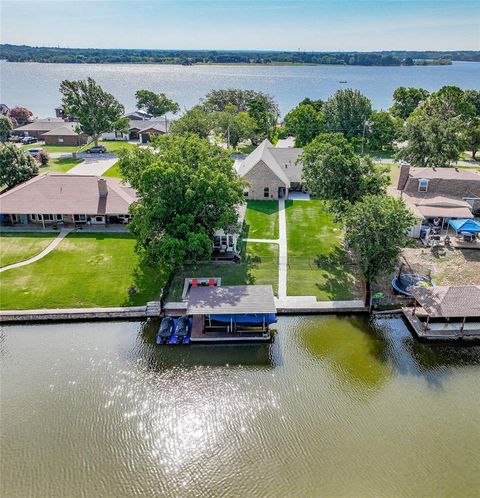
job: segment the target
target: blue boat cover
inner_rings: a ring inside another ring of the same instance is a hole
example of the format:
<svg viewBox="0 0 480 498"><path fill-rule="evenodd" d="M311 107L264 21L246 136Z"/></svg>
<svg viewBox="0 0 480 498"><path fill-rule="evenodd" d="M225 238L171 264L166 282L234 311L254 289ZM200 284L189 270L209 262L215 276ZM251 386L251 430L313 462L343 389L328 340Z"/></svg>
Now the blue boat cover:
<svg viewBox="0 0 480 498"><path fill-rule="evenodd" d="M449 225L457 232L472 232L476 233L480 232L480 223L475 220L471 219L458 219L454 220L449 220Z"/></svg>
<svg viewBox="0 0 480 498"><path fill-rule="evenodd" d="M276 322L276 315L267 313L265 314L218 314L210 314L209 317L213 320L220 322L229 323L231 322L236 323L242 323L261 324L265 322L265 324L269 325Z"/></svg>

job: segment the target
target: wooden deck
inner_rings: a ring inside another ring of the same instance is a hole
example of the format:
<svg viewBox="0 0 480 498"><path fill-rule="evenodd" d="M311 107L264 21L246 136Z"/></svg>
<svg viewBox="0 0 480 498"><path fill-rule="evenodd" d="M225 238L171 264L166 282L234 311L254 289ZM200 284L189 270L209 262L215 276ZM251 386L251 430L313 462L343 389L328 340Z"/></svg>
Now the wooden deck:
<svg viewBox="0 0 480 498"><path fill-rule="evenodd" d="M470 324L467 323L463 331L460 330L461 323L431 323L426 331L423 323L417 315L418 313L418 307L416 315L412 315L412 308L403 308L403 314L411 328L419 339L427 341L443 341L462 340L475 341L480 340L480 325Z"/></svg>
<svg viewBox="0 0 480 498"><path fill-rule="evenodd" d="M272 336L271 330L266 333L258 332L242 332L228 333L223 330L209 331L204 331L204 320L203 315L194 315L193 317L192 330L190 340L193 343L237 343L260 342L271 342Z"/></svg>

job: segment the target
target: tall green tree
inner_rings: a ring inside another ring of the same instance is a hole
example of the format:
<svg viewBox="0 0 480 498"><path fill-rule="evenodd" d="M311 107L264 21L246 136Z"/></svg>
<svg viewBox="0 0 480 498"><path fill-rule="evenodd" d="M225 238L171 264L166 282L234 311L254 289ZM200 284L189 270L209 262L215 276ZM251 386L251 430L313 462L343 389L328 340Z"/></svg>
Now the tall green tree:
<svg viewBox="0 0 480 498"><path fill-rule="evenodd" d="M229 146L236 148L241 141L251 139L254 133L256 126L256 121L252 118L248 112L243 112L237 113L233 105L231 105L226 107L225 111L215 113L215 127Z"/></svg>
<svg viewBox="0 0 480 498"><path fill-rule="evenodd" d="M301 103L287 114L284 119L285 125L285 132L287 136L295 136L295 147L303 147L312 141L316 136L325 131L323 113L311 105Z"/></svg>
<svg viewBox="0 0 480 498"><path fill-rule="evenodd" d="M323 106L325 102L321 99L313 100L307 97L302 100L299 104L300 105L309 105L311 106L318 111L322 111L323 110Z"/></svg>
<svg viewBox="0 0 480 498"><path fill-rule="evenodd" d="M389 112L381 111L373 111L370 117L367 132L367 142L370 149L373 150L392 149L394 141L401 136L403 129L403 122L400 118L392 117Z"/></svg>
<svg viewBox="0 0 480 498"><path fill-rule="evenodd" d="M330 132L342 132L347 138L360 137L364 132L367 121L371 114L372 108L370 100L357 90L349 89L343 89L338 91L324 103L323 110L326 128Z"/></svg>
<svg viewBox="0 0 480 498"><path fill-rule="evenodd" d="M4 142L9 138L12 133L13 129L13 124L10 118L6 117L8 116L1 115L0 118L0 142Z"/></svg>
<svg viewBox="0 0 480 498"><path fill-rule="evenodd" d="M62 103L64 111L67 115L75 116L78 121L78 131L82 132L90 136L94 139L96 145L101 134L107 132L122 129L125 125L125 121L122 117L125 111L123 106L109 93L104 90L91 78L87 78L87 80L62 81L60 88L62 95Z"/></svg>
<svg viewBox="0 0 480 498"><path fill-rule="evenodd" d="M368 195L383 193L389 182L386 172L376 169L369 157L362 157L355 152L352 146L341 133L334 134L321 134L305 147L300 159L304 167L303 172L303 178L310 192L327 201L329 208L337 214L342 215L350 205L359 201L363 196Z"/></svg>
<svg viewBox="0 0 480 498"><path fill-rule="evenodd" d="M476 116L469 120L465 130L465 135L466 145L471 154L472 159L476 160L476 155L480 147L480 116Z"/></svg>
<svg viewBox="0 0 480 498"><path fill-rule="evenodd" d="M169 112L176 114L180 109L179 104L170 99L163 93L157 94L148 90L138 90L135 95L137 102L137 109L142 110L154 116L159 117L164 115Z"/></svg>
<svg viewBox="0 0 480 498"><path fill-rule="evenodd" d="M265 93L251 90L235 89L229 89L213 90L206 95L203 104L206 110L213 113L218 112L224 112L228 106L233 106L239 112L247 112L256 120L256 127L252 139L253 144L258 144L266 138L271 139L275 131L279 113L278 105L270 96Z"/></svg>
<svg viewBox="0 0 480 498"><path fill-rule="evenodd" d="M153 149L124 150L120 155L120 168L122 175L138 191L138 201L130 208L134 217L129 227L137 239L137 248L150 264L161 265L173 269L185 263L207 259L211 253L213 233L216 229L235 224L238 216L236 209L243 201L243 183L238 177L233 167L233 162L226 151L195 135L165 135L152 140Z"/></svg>
<svg viewBox="0 0 480 498"><path fill-rule="evenodd" d="M420 103L426 100L429 95L428 91L422 88L409 87L407 88L402 86L396 89L393 94L393 100L394 102L391 111L393 115L405 120L410 116Z"/></svg>
<svg viewBox="0 0 480 498"><path fill-rule="evenodd" d="M183 116L173 122L170 130L171 133L179 135L192 133L197 135L202 138L207 138L214 125L214 120L212 114L206 111L203 106L197 105L188 110Z"/></svg>
<svg viewBox="0 0 480 498"><path fill-rule="evenodd" d="M411 114L406 123L404 135L408 145L398 152L398 157L406 160L415 166L429 166L442 167L449 166L459 159L466 146L466 131L469 121L473 119L475 112L474 106L468 102L463 91L457 87L447 86L432 94Z"/></svg>
<svg viewBox="0 0 480 498"><path fill-rule="evenodd" d="M0 185L6 185L9 189L28 180L38 174L38 165L37 164L31 155L21 150L12 143L0 143Z"/></svg>
<svg viewBox="0 0 480 498"><path fill-rule="evenodd" d="M350 207L346 216L346 241L356 258L362 276L366 282L367 292L367 302L370 297L370 286L384 273L393 271L403 248L405 246L408 232L415 222L414 217L401 199L385 195L368 195Z"/></svg>

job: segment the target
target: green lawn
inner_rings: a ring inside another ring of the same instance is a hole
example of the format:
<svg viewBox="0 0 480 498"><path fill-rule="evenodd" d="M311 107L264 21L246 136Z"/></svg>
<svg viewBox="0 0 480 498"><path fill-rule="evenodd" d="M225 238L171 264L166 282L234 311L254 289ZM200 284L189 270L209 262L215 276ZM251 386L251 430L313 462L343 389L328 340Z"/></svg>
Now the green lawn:
<svg viewBox="0 0 480 498"><path fill-rule="evenodd" d="M25 145L20 148L23 150L27 150L33 148L40 148L48 151L49 152L69 153L77 151L82 147L77 146L55 145L45 145L31 144L29 145Z"/></svg>
<svg viewBox="0 0 480 498"><path fill-rule="evenodd" d="M122 178L121 174L119 169L118 162L117 162L106 171L102 176L118 178Z"/></svg>
<svg viewBox="0 0 480 498"><path fill-rule="evenodd" d="M244 225L243 234L243 238L251 238L278 239L278 228L279 224L278 217L278 201L248 201Z"/></svg>
<svg viewBox="0 0 480 498"><path fill-rule="evenodd" d="M44 167L39 165L39 172L43 173L47 171L65 173L71 169L75 166L84 161L81 159L75 159L68 157L66 158L58 158L49 160L48 166Z"/></svg>
<svg viewBox="0 0 480 498"><path fill-rule="evenodd" d="M245 255L241 263L213 262L207 262L189 266L182 270L177 272L173 278L168 297L168 301L177 301L181 299L182 292L185 278L190 277L221 277L223 285L261 284L266 285L272 285L275 293L277 293L278 287L278 247L276 244L258 243L248 243L243 252Z"/></svg>
<svg viewBox="0 0 480 498"><path fill-rule="evenodd" d="M129 234L75 233L70 235L60 243L58 247L44 258L30 265L2 273L0 288L0 309L21 309L138 305L143 305L150 300L157 300L166 277L157 270L142 268L139 264L138 258L134 250L136 240ZM128 291L129 287L135 287L138 291L130 296Z"/></svg>
<svg viewBox="0 0 480 498"><path fill-rule="evenodd" d="M26 233L14 233L6 232L0 234L0 267L6 266L10 264L23 261L32 257L39 253L49 245L52 240L56 237L57 233L36 233L32 232Z"/></svg>
<svg viewBox="0 0 480 498"><path fill-rule="evenodd" d="M94 145L93 143L89 143L89 144L81 146L52 145L25 145L20 148L23 150L27 150L31 148L41 148L46 150L50 152L61 153L83 152ZM99 145L102 145L106 147L108 152L115 153L124 148L134 148L138 146L137 144L124 141L111 141L99 140Z"/></svg>
<svg viewBox="0 0 480 498"><path fill-rule="evenodd" d="M288 249L287 295L315 295L318 300L343 300L352 299L359 296L359 285L353 273L352 267L347 263L345 251L342 244L342 233L340 229L334 222L331 215L326 212L321 201L313 200L309 201L286 201L286 212Z"/></svg>
<svg viewBox="0 0 480 498"><path fill-rule="evenodd" d="M376 166L378 168L387 169L390 180L390 186L395 187L397 186L400 169L398 164L396 163L377 163Z"/></svg>

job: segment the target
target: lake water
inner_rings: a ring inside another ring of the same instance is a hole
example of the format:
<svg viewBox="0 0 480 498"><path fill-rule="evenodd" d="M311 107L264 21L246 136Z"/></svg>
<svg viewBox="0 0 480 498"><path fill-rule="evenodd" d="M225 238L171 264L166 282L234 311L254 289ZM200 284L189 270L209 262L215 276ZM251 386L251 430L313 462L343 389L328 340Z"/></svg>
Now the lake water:
<svg viewBox="0 0 480 498"><path fill-rule="evenodd" d="M322 65L318 66L231 66L217 65L189 66L169 65L61 64L13 63L2 61L0 65L1 89L1 101L9 106L24 105L41 117L51 116L60 102L59 84L64 79L79 79L91 76L123 103L128 111L135 108L135 91L143 88L166 94L181 104L182 108L194 105L212 89L235 87L265 91L276 98L283 115L305 97L326 99L340 88L350 87L358 89L371 99L375 108L387 108L391 105L393 91L400 86L414 86L435 90L444 85L456 85L463 88L480 88L480 63L466 62L456 62L449 66L375 67ZM347 80L346 84L338 83Z"/></svg>
<svg viewBox="0 0 480 498"><path fill-rule="evenodd" d="M380 319L371 326L361 318L318 317L280 317L276 341L270 345L161 348L154 344L155 328L135 322L92 323L3 327L0 345L2 374L1 405L1 497L140 496L184 497L309 496L402 497L474 497L480 490L480 346L423 345L415 341L400 319Z"/></svg>

